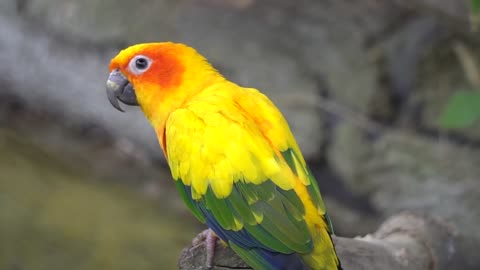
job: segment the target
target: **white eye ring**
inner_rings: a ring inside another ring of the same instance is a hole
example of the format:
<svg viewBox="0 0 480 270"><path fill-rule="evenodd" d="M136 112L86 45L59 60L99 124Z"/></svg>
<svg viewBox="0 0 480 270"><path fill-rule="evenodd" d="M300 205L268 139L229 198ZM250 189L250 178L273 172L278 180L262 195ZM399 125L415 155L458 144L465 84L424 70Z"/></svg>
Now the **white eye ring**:
<svg viewBox="0 0 480 270"><path fill-rule="evenodd" d="M139 75L143 73L148 70L151 65L152 61L149 57L142 55L137 55L131 59L129 63L129 68L132 73L136 75Z"/></svg>

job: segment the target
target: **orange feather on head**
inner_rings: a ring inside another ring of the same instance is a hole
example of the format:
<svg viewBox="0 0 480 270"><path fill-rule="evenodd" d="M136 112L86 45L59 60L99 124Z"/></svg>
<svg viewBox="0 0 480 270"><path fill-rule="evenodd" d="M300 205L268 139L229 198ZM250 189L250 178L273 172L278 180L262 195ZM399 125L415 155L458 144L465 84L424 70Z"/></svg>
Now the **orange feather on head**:
<svg viewBox="0 0 480 270"><path fill-rule="evenodd" d="M116 57L111 62L109 68L110 71L118 68L131 82L139 79L146 82L155 83L165 89L178 87L182 80L182 76L185 70L185 66L181 62L179 58L182 55L181 48L172 43L159 43L157 44L148 44L151 46L139 46L132 50L124 50ZM133 73L129 69L129 62L134 56L139 54L143 55L153 60L151 66L147 72L138 75Z"/></svg>

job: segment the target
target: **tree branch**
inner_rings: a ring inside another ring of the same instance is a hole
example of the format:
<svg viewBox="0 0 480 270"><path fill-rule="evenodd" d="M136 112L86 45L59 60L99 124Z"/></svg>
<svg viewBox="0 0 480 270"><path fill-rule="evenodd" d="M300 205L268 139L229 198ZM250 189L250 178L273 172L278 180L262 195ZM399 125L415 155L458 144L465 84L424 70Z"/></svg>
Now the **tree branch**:
<svg viewBox="0 0 480 270"><path fill-rule="evenodd" d="M402 213L392 217L383 223L375 233L366 236L352 239L333 236L337 252L344 270L407 270L440 270L453 269L451 264L455 253L455 232L453 228L444 222L422 215L410 213ZM205 261L206 256L204 245L186 247L181 253L179 263L179 270L206 270ZM216 250L213 270L240 269L251 269L227 247L218 243Z"/></svg>

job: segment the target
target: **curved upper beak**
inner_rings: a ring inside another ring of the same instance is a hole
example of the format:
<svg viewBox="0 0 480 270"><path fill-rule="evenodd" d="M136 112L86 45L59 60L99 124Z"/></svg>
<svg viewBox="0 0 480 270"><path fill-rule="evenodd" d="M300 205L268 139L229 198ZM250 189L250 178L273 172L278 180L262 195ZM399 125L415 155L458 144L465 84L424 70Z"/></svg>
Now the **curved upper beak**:
<svg viewBox="0 0 480 270"><path fill-rule="evenodd" d="M139 105L136 96L134 88L124 75L118 70L113 70L109 75L106 85L107 96L111 104L118 110L123 112L124 110L120 107L119 100L123 103L129 105Z"/></svg>

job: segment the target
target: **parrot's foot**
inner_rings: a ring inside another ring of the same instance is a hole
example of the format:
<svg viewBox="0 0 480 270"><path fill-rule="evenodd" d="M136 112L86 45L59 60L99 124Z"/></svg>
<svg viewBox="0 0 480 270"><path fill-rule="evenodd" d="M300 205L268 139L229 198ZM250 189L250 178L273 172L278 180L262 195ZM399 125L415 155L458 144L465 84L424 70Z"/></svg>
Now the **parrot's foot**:
<svg viewBox="0 0 480 270"><path fill-rule="evenodd" d="M203 231L199 234L192 240L192 246L196 246L201 245L203 241L205 245L207 258L206 259L206 265L209 269L213 267L213 263L215 251L216 243L218 238L212 230L208 229Z"/></svg>

